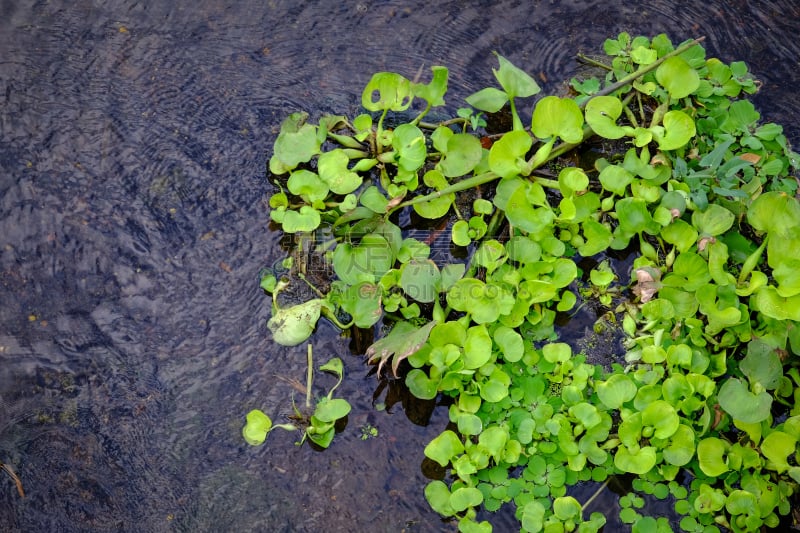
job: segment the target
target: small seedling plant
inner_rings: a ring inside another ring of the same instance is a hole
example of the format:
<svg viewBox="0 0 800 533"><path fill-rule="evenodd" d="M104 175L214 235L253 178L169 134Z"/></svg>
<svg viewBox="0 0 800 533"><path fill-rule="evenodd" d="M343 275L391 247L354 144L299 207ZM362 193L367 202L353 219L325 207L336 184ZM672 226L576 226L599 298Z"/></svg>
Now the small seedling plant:
<svg viewBox="0 0 800 533"><path fill-rule="evenodd" d="M314 124L304 112L288 115L275 142L268 169L276 189L270 198L270 218L307 254L323 258L332 275L316 282L301 269L263 275L262 287L273 294L274 308L268 326L278 344L305 343L323 315L344 329L371 329L378 339L365 350L378 372L400 376L417 399L447 398L450 424L424 448L425 456L447 470L423 489L433 510L456 521L461 532L489 532L493 526L478 513L511 505L523 532L599 531L607 519L568 493L569 487L589 479L602 485L618 475L633 476L632 492L620 499L620 518L636 532L672 530L668 520L643 515L643 495L672 499L683 532L754 531L776 526L790 511L799 484L800 380L800 204L796 198L798 159L778 124L764 123L748 97L760 87L743 63L708 58L699 38L674 46L667 36L633 37L624 33L605 42L601 57L579 57L598 73L571 80L563 94L544 96L534 78L498 54L494 85L473 93L453 116L446 116L447 68L435 66L429 83L420 83L395 72L376 72L362 92L363 113L354 117L324 115ZM585 306L602 316L595 330L613 329L624 347L613 361L599 361L559 337L559 322ZM278 306L277 292L294 285L309 286L314 297ZM490 117L508 115L506 131L489 131Z"/></svg>
<svg viewBox="0 0 800 533"><path fill-rule="evenodd" d="M351 409L350 403L341 398L334 398L333 393L343 380L343 364L340 358L335 357L319 367L319 370L334 374L338 379L337 383L330 389L327 395L321 398L316 403L312 401L313 369L312 344L308 344L307 361L308 367L306 384L305 411L301 410L293 403L294 414L290 417L295 422L283 424L274 424L269 416L259 409L253 409L246 415L246 423L242 431L243 438L249 444L255 446L261 445L272 430L279 428L289 431L302 430L301 440L296 444L301 445L307 439L324 449L328 447L334 438L336 423L347 416Z"/></svg>

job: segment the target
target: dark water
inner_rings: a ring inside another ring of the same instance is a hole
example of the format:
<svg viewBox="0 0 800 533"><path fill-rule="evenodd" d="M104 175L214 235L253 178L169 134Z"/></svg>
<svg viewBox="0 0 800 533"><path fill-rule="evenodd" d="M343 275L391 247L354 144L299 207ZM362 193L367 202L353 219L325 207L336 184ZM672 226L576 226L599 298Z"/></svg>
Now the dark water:
<svg viewBox="0 0 800 533"><path fill-rule="evenodd" d="M305 350L272 345L265 330L270 304L257 287L258 271L280 258L279 235L267 229L265 162L282 117L293 111L355 113L363 86L375 70L395 70L410 76L437 63L451 68L449 103L456 109L464 96L492 82L493 49L544 80L544 92L555 92L575 70L574 53L598 51L604 39L625 30L633 34L669 33L674 42L704 34L709 55L746 62L765 85L755 101L765 119L783 124L795 146L800 145L799 46L800 8L794 0L653 2L641 7L631 1L363 1L323 2L267 1L215 2L52 1L26 2L0 1L0 460L18 472L27 496L20 498L10 478L0 471L0 531L453 531L424 502L423 446L446 424L446 411L405 406L395 389L380 389L364 362L332 328L324 325L312 339L317 357L342 356L348 378L339 392L355 406L345 429L324 454L293 444L296 436L275 431L261 448L247 447L239 436L244 413L258 406L276 417L289 413L293 389L286 379L305 376ZM497 518L496 532L513 529L509 514ZM379 437L361 441L361 427L377 426ZM384 411L374 408L373 401L390 406Z"/></svg>

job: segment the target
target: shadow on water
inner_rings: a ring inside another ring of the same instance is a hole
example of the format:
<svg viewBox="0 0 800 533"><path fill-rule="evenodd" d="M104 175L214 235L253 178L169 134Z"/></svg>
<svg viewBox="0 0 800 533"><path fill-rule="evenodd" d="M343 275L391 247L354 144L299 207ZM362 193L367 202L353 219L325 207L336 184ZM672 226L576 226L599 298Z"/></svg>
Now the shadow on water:
<svg viewBox="0 0 800 533"><path fill-rule="evenodd" d="M450 106L490 81L495 49L542 80L551 94L574 72L574 53L598 51L604 39L624 30L649 36L666 31L675 41L706 34L708 51L726 61L744 60L765 84L756 102L765 119L783 124L791 141L800 143L798 77L800 10L792 0L667 2L577 1L448 1L238 2L225 6L206 0L185 8L174 2L0 2L0 460L19 474L27 496L22 500L9 476L0 475L0 531L454 531L428 508L421 491L427 479L422 449L446 424L446 409L413 412L396 387L380 389L361 356L353 356L334 328L323 325L313 338L315 353L343 356L348 377L340 392L355 406L345 429L324 454L293 445L295 436L275 431L260 449L246 446L239 435L245 412L259 406L276 418L290 413L293 390L287 379L305 376L304 349L272 345L263 327L270 308L257 286L258 270L280 258L279 234L267 230L265 162L282 118L291 111L354 113L363 86L373 71L394 70L409 74L438 63L451 68ZM513 515L505 513L495 519L498 532L514 529ZM379 437L361 440L361 427L377 426Z"/></svg>

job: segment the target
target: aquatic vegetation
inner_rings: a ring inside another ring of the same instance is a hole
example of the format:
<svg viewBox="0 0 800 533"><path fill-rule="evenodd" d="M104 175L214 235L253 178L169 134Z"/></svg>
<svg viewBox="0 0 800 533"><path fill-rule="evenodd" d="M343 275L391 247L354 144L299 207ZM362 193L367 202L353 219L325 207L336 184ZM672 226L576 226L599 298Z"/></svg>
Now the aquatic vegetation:
<svg viewBox="0 0 800 533"><path fill-rule="evenodd" d="M343 399L333 397L333 393L342 381L343 377L343 362L336 356L318 368L320 370L333 374L339 379L325 396L312 403L313 370L312 347L308 344L308 365L305 407L308 413L303 413L295 404L293 418L296 423L274 424L269 416L259 409L251 410L246 416L246 423L242 430L243 439L249 444L255 446L262 445L271 430L278 428L290 431L300 430L304 433L298 445L308 439L324 449L330 445L334 436L336 423L347 416L351 409L350 403Z"/></svg>
<svg viewBox="0 0 800 533"><path fill-rule="evenodd" d="M493 511L512 503L523 532L599 531L607 519L567 492L580 481L595 481L601 492L614 475L633 475L632 492L620 499L620 519L635 531L671 531L668 521L643 515L643 494L672 499L684 532L755 531L779 525L800 485L800 327L800 204L797 199L799 161L778 124L764 123L747 97L759 88L745 65L708 58L699 38L675 47L664 34L651 38L624 34L604 42L605 58L591 60L599 76L570 80L571 93L541 97L529 113L521 106L542 90L532 77L498 54L498 86L479 89L451 119L438 112L435 124L422 120L445 105L448 69L434 66L429 84L416 83L397 73L376 73L362 92L363 113L353 119L326 115L313 125L305 114L290 115L281 127L269 165L276 191L270 198L271 218L282 230L314 244L311 252L327 260L336 278L310 300L279 309L275 297L294 277L267 274L261 282L276 304L269 326L277 343L293 345L306 341L323 315L346 328L374 328L380 336L366 351L370 361L400 377L417 399L448 397L450 425L424 448L425 456L448 470L445 478L431 481L423 491L434 511L458 521L460 532L491 532L491 523L477 520L478 508ZM556 321L585 305L600 310L597 329L614 328L626 350L608 365L561 339ZM335 420L346 415L344 405L328 397L311 418L307 437L327 447ZM262 441L272 424L259 415L248 416L245 438ZM488 133L485 117L508 109L511 130ZM581 167L565 154L583 150L597 155ZM626 271L615 257L634 256ZM422 240L414 226L432 228Z"/></svg>

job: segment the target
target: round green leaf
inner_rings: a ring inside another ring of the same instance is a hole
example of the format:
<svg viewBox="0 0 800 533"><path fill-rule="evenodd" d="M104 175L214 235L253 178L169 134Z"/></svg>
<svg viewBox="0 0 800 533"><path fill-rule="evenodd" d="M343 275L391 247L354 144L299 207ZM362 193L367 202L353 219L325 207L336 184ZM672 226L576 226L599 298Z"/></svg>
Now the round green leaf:
<svg viewBox="0 0 800 533"><path fill-rule="evenodd" d="M281 127L281 132L275 142L274 147L274 153L269 162L270 171L274 174L283 174L292 170L301 163L310 161L313 156L318 154L320 149L320 141L317 134L317 127L310 124L303 124L308 115L295 113L286 119Z"/></svg>
<svg viewBox="0 0 800 533"><path fill-rule="evenodd" d="M663 456L665 461L670 464L677 466L683 466L689 463L693 458L695 454L695 433L688 425L680 424L676 431L670 438L668 446L663 449Z"/></svg>
<svg viewBox="0 0 800 533"><path fill-rule="evenodd" d="M618 165L609 165L602 169L598 177L602 186L606 190L614 193L619 196L625 196L627 186L633 181L634 175L623 167Z"/></svg>
<svg viewBox="0 0 800 533"><path fill-rule="evenodd" d="M408 372L405 381L406 385L412 394L417 398L424 400L430 400L435 398L438 392L438 388L439 382L430 379L424 371L415 368Z"/></svg>
<svg viewBox="0 0 800 533"><path fill-rule="evenodd" d="M624 403L631 400L636 396L637 388L631 377L625 374L613 374L605 381L596 384L596 391L602 403L611 409L618 409Z"/></svg>
<svg viewBox="0 0 800 533"><path fill-rule="evenodd" d="M467 332L467 337L464 346L464 366L468 369L475 369L479 368L491 360L492 356L492 341L484 325L480 324L469 328Z"/></svg>
<svg viewBox="0 0 800 533"><path fill-rule="evenodd" d="M545 508L538 500L532 500L523 506L521 516L521 526L528 532L533 533L537 533L543 529L544 525Z"/></svg>
<svg viewBox="0 0 800 533"><path fill-rule="evenodd" d="M446 484L439 480L434 480L426 485L424 492L426 498L432 509L443 516L451 516L455 514L455 512L450 505L450 492Z"/></svg>
<svg viewBox="0 0 800 533"><path fill-rule="evenodd" d="M304 303L289 307L278 309L269 320L267 325L273 335L273 339L279 344L286 346L295 346L305 341L312 333L320 316L323 299L314 299Z"/></svg>
<svg viewBox="0 0 800 533"><path fill-rule="evenodd" d="M747 212L747 219L749 224L758 231L781 234L787 233L790 229L800 226L800 203L794 197L783 192L770 191L760 194L750 205Z"/></svg>
<svg viewBox="0 0 800 533"><path fill-rule="evenodd" d="M680 418L672 405L663 400L657 400L650 403L642 412L642 422L644 426L648 426L654 428L653 437L660 439L666 439L673 435L680 425Z"/></svg>
<svg viewBox="0 0 800 533"><path fill-rule="evenodd" d="M609 139L618 139L626 135L626 131L615 123L622 113L623 107L622 103L618 98L611 96L597 96L588 101L585 109L586 115L586 121L597 135Z"/></svg>
<svg viewBox="0 0 800 533"><path fill-rule="evenodd" d="M694 211L692 214L692 224L703 234L709 236L717 236L723 234L731 228L735 220L735 215L726 208L716 204L709 204L705 211Z"/></svg>
<svg viewBox="0 0 800 533"><path fill-rule="evenodd" d="M348 169L349 158L342 149L337 149L321 154L318 159L318 170L320 179L327 184L331 192L342 195L350 193L354 191L361 185L362 179L358 174Z"/></svg>
<svg viewBox="0 0 800 533"><path fill-rule="evenodd" d="M444 176L449 177L457 177L465 175L472 171L482 159L483 155L483 149L478 138L468 134L461 133L453 135L448 139L445 154L439 165Z"/></svg>
<svg viewBox="0 0 800 533"><path fill-rule="evenodd" d="M769 417L772 401L771 396L767 393L762 391L757 394L751 392L745 383L736 378L729 378L721 387L718 393L718 400L721 407L735 419L747 423L757 423L761 422Z"/></svg>
<svg viewBox="0 0 800 533"><path fill-rule="evenodd" d="M530 149L533 141L530 135L525 131L512 131L507 133L500 139L492 145L489 155L489 164L490 170L502 177L507 178L519 175L526 166L525 156Z"/></svg>
<svg viewBox="0 0 800 533"><path fill-rule="evenodd" d="M397 163L399 168L406 171L411 172L415 171L423 165L427 156L427 149L424 135L418 127L409 123L404 123L395 128L392 137L392 145L397 153Z"/></svg>
<svg viewBox="0 0 800 533"><path fill-rule="evenodd" d="M249 412L246 416L246 424L243 428L242 432L244 440L249 444L253 446L257 446L261 444L265 441L267 435L272 428L272 422L269 416L257 409Z"/></svg>
<svg viewBox="0 0 800 533"><path fill-rule="evenodd" d="M452 492L449 502L454 511L461 512L469 508L479 506L483 501L483 493L475 487L461 487Z"/></svg>
<svg viewBox="0 0 800 533"><path fill-rule="evenodd" d="M698 89L700 82L698 73L683 59L679 56L673 56L662 63L656 71L656 79L667 91L671 97L676 99L683 98L691 94Z"/></svg>
<svg viewBox="0 0 800 533"><path fill-rule="evenodd" d="M655 448L648 446L642 447L637 451L630 451L626 445L620 445L617 450L614 459L615 466L622 471L636 474L643 475L650 471L656 464L657 457Z"/></svg>
<svg viewBox="0 0 800 533"><path fill-rule="evenodd" d="M695 124L692 118L682 111L676 110L666 112L663 118L663 133L657 130L653 129L653 134L658 143L659 149L664 150L676 150L686 145L695 135L696 131Z"/></svg>
<svg viewBox="0 0 800 533"><path fill-rule="evenodd" d="M538 101L533 112L531 130L538 138L545 139L556 136L568 143L577 144L583 139L583 115L575 100L568 98L561 98L554 96L547 96Z"/></svg>
<svg viewBox="0 0 800 533"><path fill-rule="evenodd" d="M503 359L508 362L516 362L520 360L524 354L524 344L522 336L514 329L504 326L500 326L493 332L493 339L502 352Z"/></svg>
<svg viewBox="0 0 800 533"><path fill-rule="evenodd" d="M344 417L350 412L351 408L350 404L346 400L339 398L329 399L323 398L317 405L313 416L319 420L319 421L329 423L334 422Z"/></svg>
<svg viewBox="0 0 800 533"><path fill-rule="evenodd" d="M464 452L464 447L458 436L452 430L446 430L435 438L425 447L424 452L425 456L438 463L441 467L446 467L452 459Z"/></svg>
<svg viewBox="0 0 800 533"><path fill-rule="evenodd" d="M411 298L422 303L432 303L437 299L438 295L439 287L441 283L441 276L438 268L434 262L428 259L423 261L417 260L412 260L404 265L401 270L400 285L404 292Z"/></svg>
<svg viewBox="0 0 800 533"><path fill-rule="evenodd" d="M281 223L282 229L287 233L310 232L317 228L321 222L321 218L319 212L310 206L302 205L298 211L292 210L285 210Z"/></svg>
<svg viewBox="0 0 800 533"><path fill-rule="evenodd" d="M380 287L373 283L364 281L348 287L343 296L342 308L353 317L355 326L361 328L370 328L382 317L382 293Z"/></svg>
<svg viewBox="0 0 800 533"><path fill-rule="evenodd" d="M797 439L793 436L781 431L773 431L766 436L762 442L760 448L762 453L770 462L767 467L780 473L787 471L790 466L788 462L788 457L796 451Z"/></svg>
<svg viewBox="0 0 800 533"><path fill-rule="evenodd" d="M292 194L299 196L310 203L323 200L327 197L329 189L328 184L321 180L318 175L305 169L296 170L291 173L287 182L287 187Z"/></svg>
<svg viewBox="0 0 800 533"><path fill-rule="evenodd" d="M720 476L729 470L729 468L725 460L724 455L729 447L728 443L718 438L710 437L700 441L697 447L697 455L700 468L707 476L714 477Z"/></svg>
<svg viewBox="0 0 800 533"><path fill-rule="evenodd" d="M389 72L379 72L374 74L362 93L362 106L369 111L373 112L386 110L403 111L411 105L413 98L411 82L400 74Z"/></svg>
<svg viewBox="0 0 800 533"><path fill-rule="evenodd" d="M553 512L558 519L564 521L572 519L579 521L582 513L582 506L573 496L564 496L553 499Z"/></svg>

